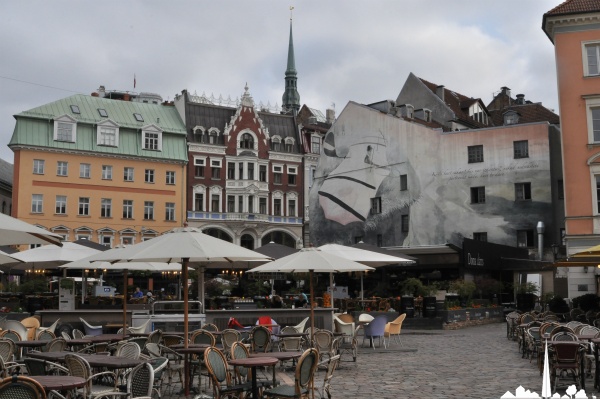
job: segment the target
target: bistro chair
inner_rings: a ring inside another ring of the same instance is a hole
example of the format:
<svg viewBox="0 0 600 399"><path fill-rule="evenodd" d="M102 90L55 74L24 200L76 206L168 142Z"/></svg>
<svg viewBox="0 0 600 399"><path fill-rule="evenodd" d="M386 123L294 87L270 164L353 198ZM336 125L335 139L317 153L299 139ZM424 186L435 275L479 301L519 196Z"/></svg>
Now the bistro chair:
<svg viewBox="0 0 600 399"><path fill-rule="evenodd" d="M213 332L217 332L219 331L218 327L214 324L210 323L207 323L203 325L201 329L205 330L206 331Z"/></svg>
<svg viewBox="0 0 600 399"><path fill-rule="evenodd" d="M298 333L302 333L304 330L306 326L306 325L310 318L308 317L307 317L301 321L301 322L294 326L293 327L296 331Z"/></svg>
<svg viewBox="0 0 600 399"><path fill-rule="evenodd" d="M142 363L132 369L126 384L125 392L121 391L103 394L95 397L95 399L117 399L121 397L129 399L151 399L154 381L154 368L148 363Z"/></svg>
<svg viewBox="0 0 600 399"><path fill-rule="evenodd" d="M331 388L330 384L333 377L333 374L339 364L340 360L340 355L336 355L328 359L326 363L326 368L327 366L326 372L324 376L323 382L321 386L315 386L314 389L318 393L320 398L324 399L326 394L328 399L332 398L330 390Z"/></svg>
<svg viewBox="0 0 600 399"><path fill-rule="evenodd" d="M302 351L302 337L285 337L280 339L278 343L279 351ZM281 329L281 334L291 333L292 334L297 334L297 329L293 326L287 326Z"/></svg>
<svg viewBox="0 0 600 399"><path fill-rule="evenodd" d="M86 381L85 387L78 388L77 392L81 395L83 399L93 399L100 395L112 395L120 392L117 383L117 375L114 373L109 371L105 371L94 374L88 362L82 357L75 354L66 354L64 360L70 375L84 378Z"/></svg>
<svg viewBox="0 0 600 399"><path fill-rule="evenodd" d="M317 349L311 348L305 351L298 361L295 372L294 385L281 385L264 391L263 395L268 398L309 398L310 387L312 386L315 372L317 368L319 355Z"/></svg>
<svg viewBox="0 0 600 399"><path fill-rule="evenodd" d="M101 335L103 331L102 325L98 326L92 325L87 322L87 321L80 317L80 320L83 324L85 332L86 335L90 336L94 336Z"/></svg>
<svg viewBox="0 0 600 399"><path fill-rule="evenodd" d="M234 329L224 329L221 334L221 342L223 347L223 351L227 359L229 359L231 348L235 342L238 342L242 340L241 333Z"/></svg>
<svg viewBox="0 0 600 399"><path fill-rule="evenodd" d="M242 342L237 342L232 345L230 356L231 359L242 359L250 357L249 349ZM249 378L249 368L242 366L235 366L233 367L235 379L237 384L247 383ZM257 386L261 388L273 386L272 380L259 379L257 382Z"/></svg>
<svg viewBox="0 0 600 399"><path fill-rule="evenodd" d="M551 385L555 388L552 390L556 391L556 387L559 379L564 373L567 377L570 372L574 382L580 389L580 376L583 371L581 369L581 357L585 354L586 347L584 344L572 342L553 342L549 348L552 358L550 365L551 369Z"/></svg>
<svg viewBox="0 0 600 399"><path fill-rule="evenodd" d="M3 323L2 329L5 330L11 330L19 336L19 341L27 340L28 332L27 328L19 321L15 320L5 320Z"/></svg>
<svg viewBox="0 0 600 399"><path fill-rule="evenodd" d="M269 352L271 348L271 331L266 327L261 325L257 325L251 330L249 339L251 348L251 352L257 353L262 352Z"/></svg>
<svg viewBox="0 0 600 399"><path fill-rule="evenodd" d="M3 359L1 357L0 360L0 378L5 378L11 375L16 374L20 374L20 372L26 367L22 364L16 363L11 362L10 364L5 363Z"/></svg>
<svg viewBox="0 0 600 399"><path fill-rule="evenodd" d="M58 352L65 351L67 346L67 341L62 338L56 338L49 341L48 342L42 349L43 352Z"/></svg>
<svg viewBox="0 0 600 399"><path fill-rule="evenodd" d="M0 398L7 399L46 399L46 392L40 383L28 377L15 375L1 380L0 383Z"/></svg>
<svg viewBox="0 0 600 399"><path fill-rule="evenodd" d="M56 338L55 334L47 330L43 330L39 332L36 339L39 341L50 341Z"/></svg>
<svg viewBox="0 0 600 399"><path fill-rule="evenodd" d="M215 399L219 399L223 397L230 397L234 394L234 396L238 397L245 392L250 391L251 387L250 383L238 384L234 384L227 361L223 353L218 348L210 347L205 350L204 354L205 364L213 386L213 396Z"/></svg>
<svg viewBox="0 0 600 399"><path fill-rule="evenodd" d="M333 333L327 330L322 329L315 332L313 336L313 346L318 349L319 359L317 360L322 361L324 357L330 358L337 352L337 348L334 347L334 342L336 342L334 339Z"/></svg>
<svg viewBox="0 0 600 399"><path fill-rule="evenodd" d="M161 343L163 334L162 330L158 329L153 331L148 335L147 339L147 343L154 343L158 344Z"/></svg>
<svg viewBox="0 0 600 399"><path fill-rule="evenodd" d="M45 330L50 332L56 335L56 329L59 323L60 319L59 317L58 319L48 327L41 327L41 325L38 329L38 331L43 331Z"/></svg>
<svg viewBox="0 0 600 399"><path fill-rule="evenodd" d="M16 347L13 341L9 339L0 339L0 358L1 358L6 362L4 363L11 362L14 360L15 351Z"/></svg>
<svg viewBox="0 0 600 399"><path fill-rule="evenodd" d="M77 329L73 329L72 332L73 338L76 339L80 339L84 338L85 335L84 334L81 330Z"/></svg>
<svg viewBox="0 0 600 399"><path fill-rule="evenodd" d="M36 339L36 335L40 326L40 323L38 319L34 317L28 317L20 321L27 329L27 340L34 340Z"/></svg>
<svg viewBox="0 0 600 399"><path fill-rule="evenodd" d="M9 340L13 342L13 344L18 341L22 341L21 337L18 333L13 330L4 330L0 332L0 339ZM15 344L14 349L14 355L15 357L20 359L21 358L22 348L18 347Z"/></svg>
<svg viewBox="0 0 600 399"><path fill-rule="evenodd" d="M45 360L38 359L32 358L24 358L23 362L27 370L27 374L31 376L54 375L69 375L69 370L65 367L59 364Z"/></svg>
<svg viewBox="0 0 600 399"><path fill-rule="evenodd" d="M128 331L134 333L145 333L147 330L147 328L151 321L151 319L149 319L141 325L136 327L131 327L127 328Z"/></svg>

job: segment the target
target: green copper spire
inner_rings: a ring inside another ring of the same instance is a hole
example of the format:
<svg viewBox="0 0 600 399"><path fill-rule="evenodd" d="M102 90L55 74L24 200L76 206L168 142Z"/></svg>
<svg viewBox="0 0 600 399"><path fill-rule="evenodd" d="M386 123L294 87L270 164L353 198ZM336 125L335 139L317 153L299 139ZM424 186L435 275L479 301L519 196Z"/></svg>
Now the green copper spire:
<svg viewBox="0 0 600 399"><path fill-rule="evenodd" d="M285 72L285 90L282 99L282 108L285 113L290 113L297 114L300 108L300 96L297 90L297 72L295 66L295 62L292 29L292 20L290 17L290 29L288 53L287 68Z"/></svg>

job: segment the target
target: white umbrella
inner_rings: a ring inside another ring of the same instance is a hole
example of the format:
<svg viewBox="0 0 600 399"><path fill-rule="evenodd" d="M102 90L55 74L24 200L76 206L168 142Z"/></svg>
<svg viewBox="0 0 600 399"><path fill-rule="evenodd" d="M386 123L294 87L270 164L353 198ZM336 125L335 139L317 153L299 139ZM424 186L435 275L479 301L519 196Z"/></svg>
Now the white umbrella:
<svg viewBox="0 0 600 399"><path fill-rule="evenodd" d="M288 273L309 272L310 293L311 315L311 326L314 330L314 300L313 277L313 272L321 272L330 273L360 271L373 270L373 268L329 253L316 248L305 248L293 254L278 259L250 270L248 272L284 272Z"/></svg>
<svg viewBox="0 0 600 399"><path fill-rule="evenodd" d="M207 262L269 260L269 257L214 237L204 234L201 230L191 227L183 227L174 229L162 235L140 243L120 249L111 250L92 256L87 260L99 260L113 262L145 261L150 262L182 262L182 281L187 282L188 278L188 263L194 263ZM188 290L184 288L184 337L188 336ZM186 372L186 396L189 395L189 377ZM184 340L185 348L189 341ZM203 304L204 298L200 298Z"/></svg>
<svg viewBox="0 0 600 399"><path fill-rule="evenodd" d="M21 260L16 258L9 254L2 251L0 251L0 264L4 264L17 263L22 262ZM0 271L0 272L4 273L1 271Z"/></svg>
<svg viewBox="0 0 600 399"><path fill-rule="evenodd" d="M0 245L11 245L34 244L47 244L49 243L61 246L62 236L47 231L43 229L4 214L0 214Z"/></svg>
<svg viewBox="0 0 600 399"><path fill-rule="evenodd" d="M33 263L45 268L55 268L62 264L84 258L101 252L101 251L82 245L71 242L65 242L62 246L52 245L43 245L43 246L16 253L12 256L25 263L13 267L13 269L22 270L31 268Z"/></svg>
<svg viewBox="0 0 600 399"><path fill-rule="evenodd" d="M319 247L318 248L323 251L369 266L375 267L394 264L412 264L417 263L413 260L398 256L393 256L363 249L336 244L326 244ZM363 298L363 276L361 273L361 301ZM333 308L333 296L331 303ZM329 280L332 280L331 275ZM330 286L332 286L331 281Z"/></svg>

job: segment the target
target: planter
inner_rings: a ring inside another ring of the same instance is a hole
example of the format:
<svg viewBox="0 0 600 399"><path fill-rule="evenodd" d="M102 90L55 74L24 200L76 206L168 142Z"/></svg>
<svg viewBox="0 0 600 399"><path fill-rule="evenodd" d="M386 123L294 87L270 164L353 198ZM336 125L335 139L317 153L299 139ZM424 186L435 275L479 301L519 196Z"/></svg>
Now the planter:
<svg viewBox="0 0 600 399"><path fill-rule="evenodd" d="M414 298L411 296L403 296L401 299L401 312L399 313L406 313L406 317L409 318L413 318L414 316Z"/></svg>
<svg viewBox="0 0 600 399"><path fill-rule="evenodd" d="M436 308L437 298L435 297L424 297L423 300L423 317L435 317L436 315Z"/></svg>

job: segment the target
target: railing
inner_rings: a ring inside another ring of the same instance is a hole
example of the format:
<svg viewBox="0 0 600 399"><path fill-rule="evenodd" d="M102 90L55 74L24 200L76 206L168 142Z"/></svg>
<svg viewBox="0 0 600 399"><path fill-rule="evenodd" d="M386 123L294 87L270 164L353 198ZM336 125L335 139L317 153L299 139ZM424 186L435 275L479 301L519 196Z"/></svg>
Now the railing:
<svg viewBox="0 0 600 399"><path fill-rule="evenodd" d="M188 211L187 216L188 220L210 220L247 221L269 223L294 224L303 225L303 219L299 217L285 216L278 216L261 214L247 213L228 213L210 212Z"/></svg>
<svg viewBox="0 0 600 399"><path fill-rule="evenodd" d="M154 315L155 313L155 306L159 305L159 311L167 311L170 313L183 313L183 309L185 302L183 301L156 301L151 304L151 314ZM202 305L201 301L188 301L188 309L190 309L189 304L197 304L198 313L202 314ZM175 304L182 306L177 306L171 309L170 306L164 306L164 308L160 309L163 305L176 305Z"/></svg>

